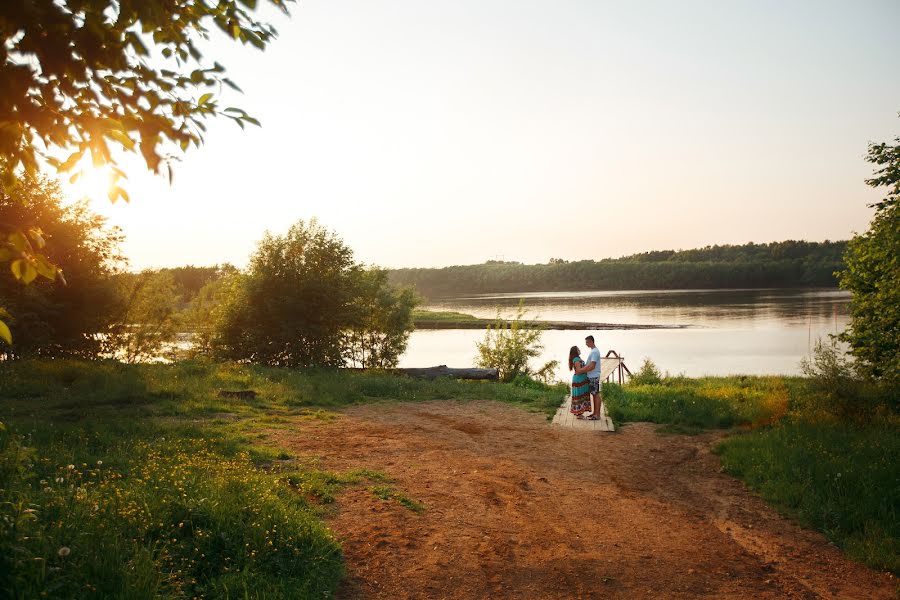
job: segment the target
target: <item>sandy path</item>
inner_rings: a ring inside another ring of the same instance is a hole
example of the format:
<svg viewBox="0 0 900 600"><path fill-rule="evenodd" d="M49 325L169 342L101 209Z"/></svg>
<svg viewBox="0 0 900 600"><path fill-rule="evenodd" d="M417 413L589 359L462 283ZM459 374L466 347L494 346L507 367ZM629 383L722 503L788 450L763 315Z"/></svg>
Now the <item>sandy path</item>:
<svg viewBox="0 0 900 600"><path fill-rule="evenodd" d="M896 598L896 580L847 560L819 534L793 526L752 495L739 482L718 472L718 459L708 451L716 436L659 436L650 424L629 425L614 435L549 428L546 418L495 402L436 401L411 404L378 404L351 408L335 421L306 421L272 434L299 456L320 459L323 468L338 470L361 467L385 471L395 478L394 486L428 507L419 515L395 503L378 500L364 487L342 493L331 526L343 542L349 575L339 594L345 598L690 598Z"/></svg>

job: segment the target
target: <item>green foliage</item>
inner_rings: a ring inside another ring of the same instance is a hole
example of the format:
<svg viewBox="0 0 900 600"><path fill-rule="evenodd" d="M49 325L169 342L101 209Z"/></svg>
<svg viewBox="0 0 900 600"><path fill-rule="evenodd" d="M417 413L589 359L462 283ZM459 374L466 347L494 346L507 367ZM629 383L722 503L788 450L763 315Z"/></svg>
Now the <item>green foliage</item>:
<svg viewBox="0 0 900 600"><path fill-rule="evenodd" d="M630 382L624 386L611 383L603 383L603 398L610 416L616 422L641 421L701 428L728 428L736 425L767 422L784 414L788 405L788 391L781 378L771 377L709 377L696 379L664 377L657 383Z"/></svg>
<svg viewBox="0 0 900 600"><path fill-rule="evenodd" d="M544 347L541 343L542 330L524 319L526 311L521 303L513 320L505 321L498 312L496 323L488 326L483 340L476 343L479 356L476 360L477 367L498 369L500 381L510 382L520 375L524 375L542 380L548 384L559 361L551 361L534 371L529 364L530 360L539 356Z"/></svg>
<svg viewBox="0 0 900 600"><path fill-rule="evenodd" d="M418 309L413 311L413 319L416 323L445 322L455 323L458 322L480 321L481 320L469 314L451 311L434 311Z"/></svg>
<svg viewBox="0 0 900 600"><path fill-rule="evenodd" d="M63 206L59 187L55 182L27 180L20 185L14 195L0 191L0 223L14 230L25 230L40 222L47 255L69 276L68 285L55 284L49 278L36 280L25 286L10 271L0 272L0 304L13 315L8 321L17 343L4 349L8 356L40 355L45 356L95 356L103 350L103 340L95 334L108 331L121 304L111 277L122 260L118 250L122 237L118 229L107 226L104 218L92 212L85 202Z"/></svg>
<svg viewBox="0 0 900 600"><path fill-rule="evenodd" d="M255 470L247 453L224 456L204 440L118 439L111 444L95 435L70 429L41 448L25 448L22 436L0 432L0 472L5 483L0 490L0 588L9 597L117 597L140 598L204 596L222 598L250 593L257 597L306 598L333 590L342 572L339 545L300 496L279 482L280 476ZM74 455L79 457L67 465L59 459Z"/></svg>
<svg viewBox="0 0 900 600"><path fill-rule="evenodd" d="M420 293L432 299L466 293L597 290L682 289L835 286L837 282L833 273L844 266L842 255L847 242L825 242L785 241L776 243L714 246L691 250L650 252L615 259L571 261L556 259L546 264L525 265L517 262L490 261L481 265L454 266L437 269L398 269L390 272L391 281L399 285L412 285Z"/></svg>
<svg viewBox="0 0 900 600"><path fill-rule="evenodd" d="M316 366L340 366L344 364L343 332L351 322L356 300L354 283L360 267L354 262L351 250L334 234L313 220L308 223L301 221L291 227L285 236L266 235L251 258L247 274L234 279L230 292L219 314L212 345L221 357L277 366L303 367Z"/></svg>
<svg viewBox="0 0 900 600"><path fill-rule="evenodd" d="M846 269L839 273L840 286L853 293L850 326L840 337L851 345L851 353L857 358L864 373L895 389L900 389L900 257L900 152L900 138L896 138L894 147L884 144L870 145L867 160L875 165L883 165L867 183L875 187L884 186L888 188L887 198L875 205L875 214L868 231L851 239L845 256Z"/></svg>
<svg viewBox="0 0 900 600"><path fill-rule="evenodd" d="M801 418L786 420L774 427L728 438L718 448L724 470L742 479L764 498L804 524L820 530L852 556L874 568L888 570L900 576L900 495L897 488L900 459L900 437L896 420L885 419L868 423L863 427L843 422L810 421Z"/></svg>
<svg viewBox="0 0 900 600"><path fill-rule="evenodd" d="M900 394L880 382L859 374L859 363L850 360L833 339L829 344L817 339L812 356L801 361L801 370L806 377L804 392L795 399L794 408L808 417L827 420L836 419L848 421L864 422L885 414L897 412L900 407Z"/></svg>
<svg viewBox="0 0 900 600"><path fill-rule="evenodd" d="M374 496L384 501L389 501L394 500L404 507L415 513L421 513L425 511L425 505L408 497L404 493L397 490L391 486L383 485L378 486L373 486L370 488Z"/></svg>
<svg viewBox="0 0 900 600"><path fill-rule="evenodd" d="M412 312L419 299L410 288L396 289L388 284L386 270L372 268L355 273L355 296L357 300L352 306L356 312L349 327L344 332L343 344L347 351L348 364L353 367L370 368L396 368L400 357L406 349L409 336L413 327Z"/></svg>
<svg viewBox="0 0 900 600"><path fill-rule="evenodd" d="M235 40L262 49L276 36L274 28L253 18L250 11L257 6L256 0L223 0L210 5L203 2L177 3L59 0L35 2L3 2L0 10L0 195L16 197L27 196L44 163L62 174L82 167L89 157L95 167L110 164L112 181L108 196L111 202L130 197L119 181L127 176L116 165L115 151L139 152L147 166L158 173L165 163L172 178L171 162L164 155L202 144L206 118L218 116L230 119L243 129L246 123L259 125L258 121L237 107L220 108L216 95L224 85L237 89L218 62L203 61L199 41L209 39L209 29L214 26ZM24 228L0 220L0 266L8 262L14 278L28 284L39 275L49 280L64 279L58 265L43 253L45 224L37 219ZM0 319L0 339L11 345L12 335L6 321ZM286 14L286 0L268 0ZM9 307L0 305L0 317L9 320ZM78 169L71 181L84 173Z"/></svg>
<svg viewBox="0 0 900 600"><path fill-rule="evenodd" d="M629 378L628 385L656 385L662 383L662 375L658 368L652 360L648 358L645 358L640 370Z"/></svg>
<svg viewBox="0 0 900 600"><path fill-rule="evenodd" d="M334 234L313 221L294 224L285 236L267 235L260 243L250 262L248 273L227 279L221 291L223 301L215 311L215 326L208 343L217 356L276 366L305 367L339 367L348 363L368 367L393 367L405 348L412 325L411 312L417 300L410 290L396 290L388 286L385 273L376 269L365 270L353 260L352 251Z"/></svg>
<svg viewBox="0 0 900 600"><path fill-rule="evenodd" d="M18 167L32 177L37 174L41 157L61 172L70 171L89 153L95 166L115 162L111 146L122 151L139 152L150 169L159 170L165 150L202 144L205 119L219 115L233 120L239 125L258 122L238 108L221 109L215 97L224 84L236 87L224 74L225 68L217 62L203 61L200 41L208 39L212 26L236 41L262 49L275 37L274 28L253 18L249 9L257 2L225 0L212 4L202 2L172 3L57 0L53 2L4 2L0 7L0 40L4 49L0 71L0 189L14 188ZM117 185L110 193L110 200L128 197ZM268 0L284 11L286 0ZM66 153L60 157L50 152L51 148ZM114 169L116 179L125 175Z"/></svg>
<svg viewBox="0 0 900 600"><path fill-rule="evenodd" d="M124 306L118 316L117 322L106 336L107 352L119 359L129 363L151 360L159 356L166 344L171 344L176 338L180 323L177 310L179 295L174 278L170 272L148 270L133 276L117 277Z"/></svg>

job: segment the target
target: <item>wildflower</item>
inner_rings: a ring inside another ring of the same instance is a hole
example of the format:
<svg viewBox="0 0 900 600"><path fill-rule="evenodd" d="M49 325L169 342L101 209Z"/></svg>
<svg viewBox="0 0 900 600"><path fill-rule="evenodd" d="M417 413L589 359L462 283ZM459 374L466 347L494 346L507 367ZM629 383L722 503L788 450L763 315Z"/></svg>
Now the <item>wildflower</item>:
<svg viewBox="0 0 900 600"><path fill-rule="evenodd" d="M99 466L102 466L103 462L102 460L98 460L96 464Z"/></svg>
<svg viewBox="0 0 900 600"><path fill-rule="evenodd" d="M68 470L71 471L75 469L75 468L74 464L69 464L67 467Z"/></svg>
<svg viewBox="0 0 900 600"><path fill-rule="evenodd" d="M58 553L59 557L64 557L68 556L71 552L70 548L64 546L59 548Z"/></svg>
<svg viewBox="0 0 900 600"><path fill-rule="evenodd" d="M55 482L60 483L61 483L65 480L64 479L63 477L57 477L56 479L55 477Z"/></svg>

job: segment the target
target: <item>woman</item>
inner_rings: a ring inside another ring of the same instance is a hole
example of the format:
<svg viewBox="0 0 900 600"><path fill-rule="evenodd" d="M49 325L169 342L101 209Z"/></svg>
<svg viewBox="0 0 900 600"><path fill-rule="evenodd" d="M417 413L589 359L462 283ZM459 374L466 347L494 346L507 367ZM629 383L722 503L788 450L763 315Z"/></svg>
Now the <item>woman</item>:
<svg viewBox="0 0 900 600"><path fill-rule="evenodd" d="M591 400L589 380L586 372L579 373L578 370L584 366L584 363L580 356L580 351L577 346L573 346L570 350L568 364L568 369L573 372L571 388L571 412L576 415L579 419L591 419L595 417L584 417L583 414L591 409Z"/></svg>

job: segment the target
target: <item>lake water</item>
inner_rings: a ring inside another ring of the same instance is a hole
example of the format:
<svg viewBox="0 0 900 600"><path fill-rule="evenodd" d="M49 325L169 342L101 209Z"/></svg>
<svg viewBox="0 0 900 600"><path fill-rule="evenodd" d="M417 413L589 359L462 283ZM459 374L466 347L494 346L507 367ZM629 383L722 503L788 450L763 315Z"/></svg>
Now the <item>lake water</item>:
<svg viewBox="0 0 900 600"><path fill-rule="evenodd" d="M529 293L470 296L433 301L423 308L434 310L451 310L488 318L496 317L498 309L505 318L514 315L520 301L524 300L528 315L542 320L579 321L626 324L689 326L683 329L662 329L585 331L581 330L547 331L543 333L544 353L535 363L555 359L560 361L559 378L565 381L569 378L565 365L570 347L577 344L585 356L584 336L592 333L603 354L612 349L624 357L626 365L635 372L646 358L651 358L661 370L690 376L744 374L799 374L799 361L809 353L816 339L841 332L849 321L850 293L836 290L755 290L703 290ZM400 367L422 367L443 364L453 367L473 367L476 357L475 343L485 337L482 330L423 330L412 333L407 351L401 359Z"/></svg>

